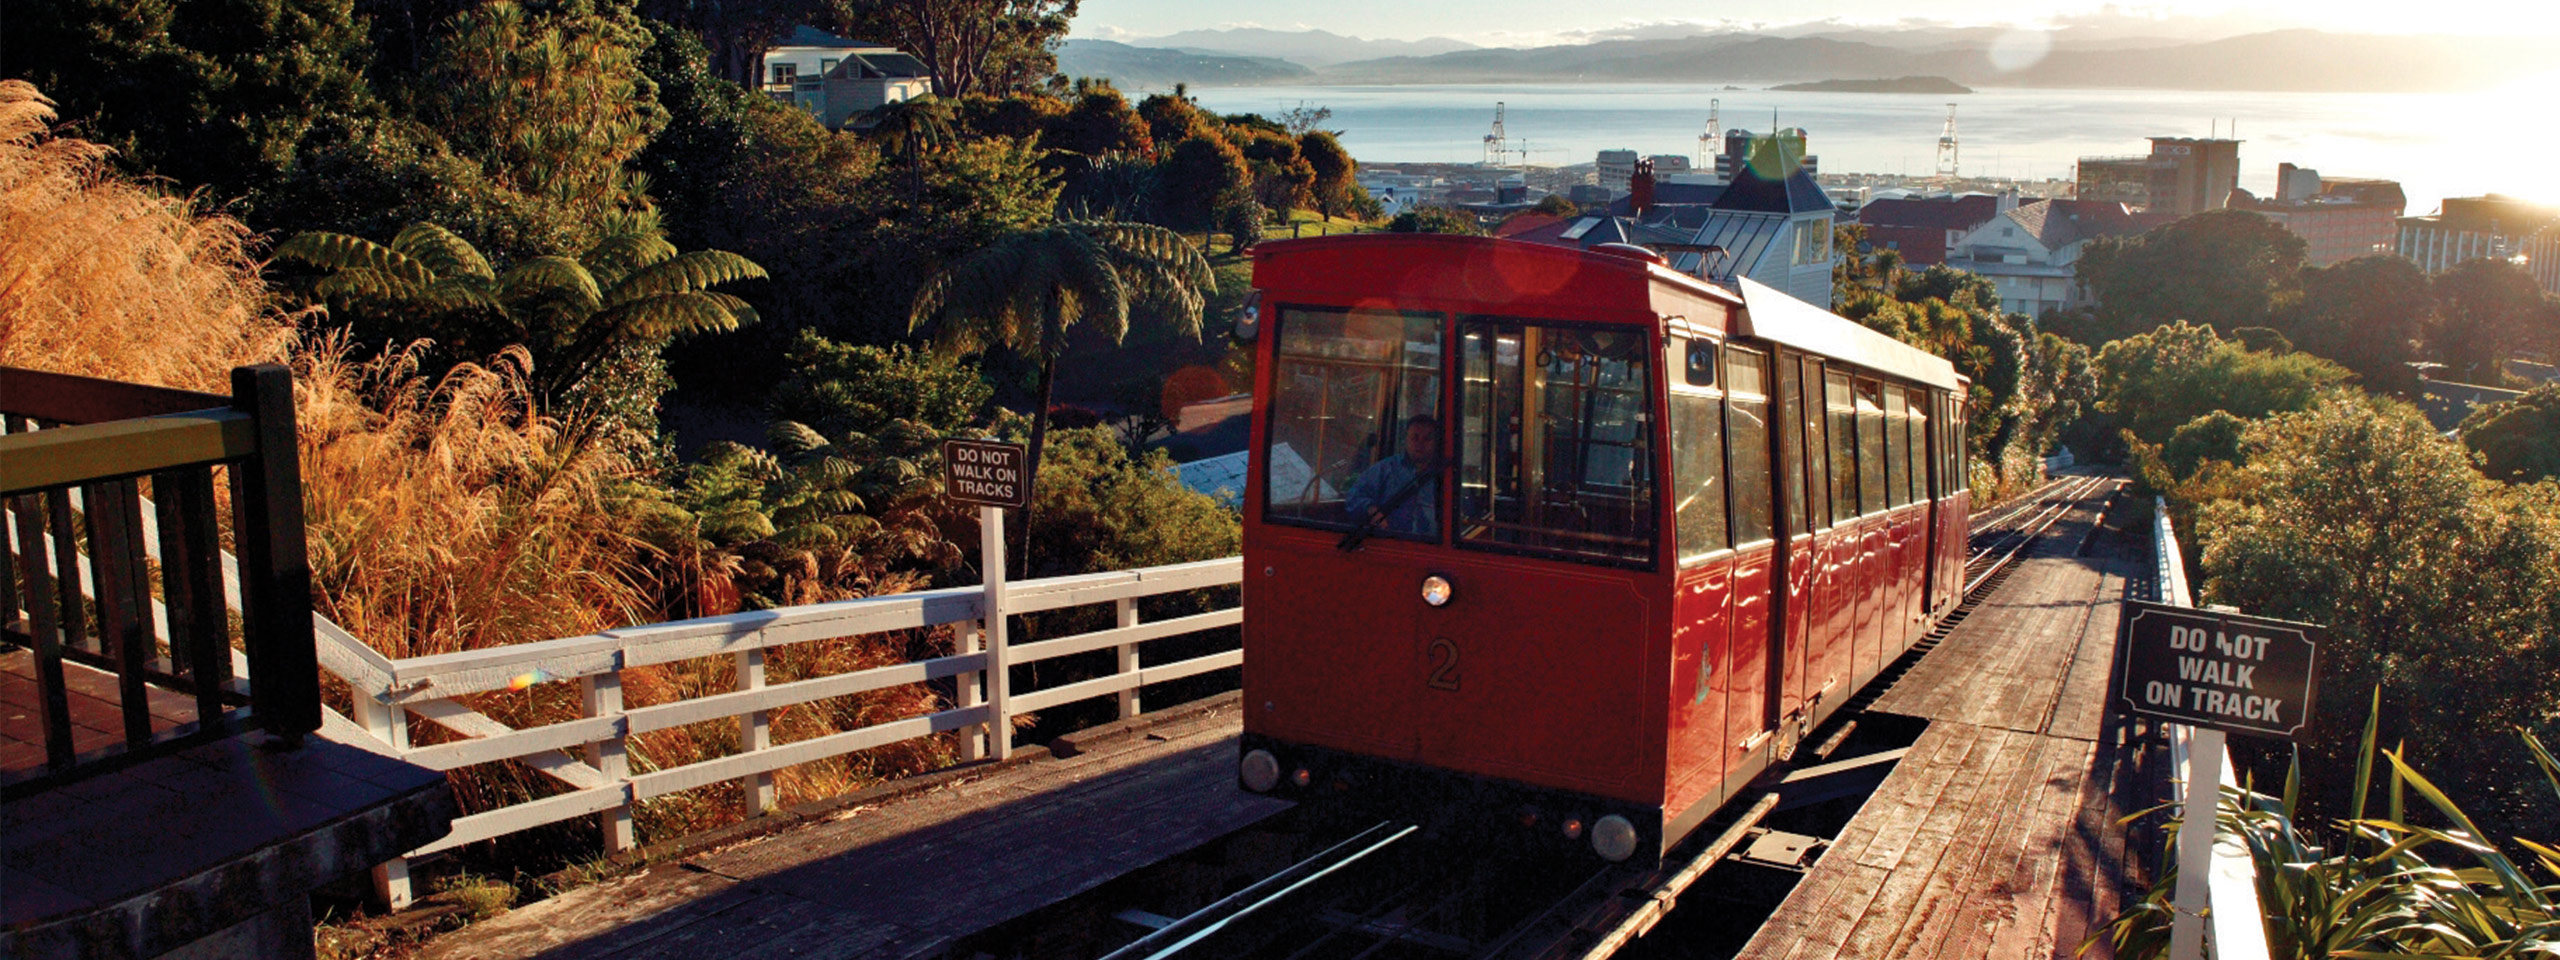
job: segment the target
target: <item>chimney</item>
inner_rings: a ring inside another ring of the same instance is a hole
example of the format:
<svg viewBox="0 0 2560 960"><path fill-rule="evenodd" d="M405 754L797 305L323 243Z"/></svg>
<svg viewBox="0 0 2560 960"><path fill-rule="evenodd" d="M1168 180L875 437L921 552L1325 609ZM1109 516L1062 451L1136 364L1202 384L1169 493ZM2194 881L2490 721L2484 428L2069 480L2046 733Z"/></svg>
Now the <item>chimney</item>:
<svg viewBox="0 0 2560 960"><path fill-rule="evenodd" d="M1630 205L1633 218L1641 222L1646 212L1654 205L1654 190L1655 184L1652 159L1646 158L1635 161L1634 170L1630 178Z"/></svg>

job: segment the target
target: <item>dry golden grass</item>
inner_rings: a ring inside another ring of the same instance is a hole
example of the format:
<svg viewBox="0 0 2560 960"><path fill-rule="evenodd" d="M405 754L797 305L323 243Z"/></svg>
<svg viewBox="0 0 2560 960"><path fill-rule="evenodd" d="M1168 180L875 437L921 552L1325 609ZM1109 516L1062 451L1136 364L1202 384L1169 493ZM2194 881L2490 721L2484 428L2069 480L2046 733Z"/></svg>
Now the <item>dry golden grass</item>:
<svg viewBox="0 0 2560 960"><path fill-rule="evenodd" d="M294 335L292 320L271 304L251 253L251 234L235 219L201 211L193 201L115 175L106 162L108 149L95 143L49 136L52 106L31 84L0 80L0 364L227 393L227 370L238 364L283 359Z"/></svg>
<svg viewBox="0 0 2560 960"><path fill-rule="evenodd" d="M0 81L0 364L223 392L232 365L289 358L296 370L306 517L317 609L388 656L408 657L567 637L658 618L658 612L693 607L692 596L737 562L689 545L663 550L634 533L641 523L688 524L647 492L652 480L623 445L598 438L596 424L545 416L528 386L528 355L518 348L431 380L417 368L421 345L364 360L351 357L341 336L297 337L297 318L274 307L242 224L113 173L102 146L47 135L52 109L29 84ZM782 770L777 778L783 804L834 796L890 775L950 763L948 738L930 738ZM777 710L770 721L781 744L926 712L941 706L934 691L914 685ZM780 683L901 662L946 638L892 635L813 642L773 652L767 682ZM734 669L725 657L625 670L626 702L635 707L734 690ZM734 721L717 721L633 738L634 770L662 769L733 754L740 748ZM737 819L733 790L725 785L654 799L639 811L644 836L657 840ZM472 707L515 727L560 723L582 712L574 684L551 682L469 698ZM517 763L495 763L455 772L452 781L467 812L561 792L557 782ZM870 585L873 593L897 593L915 584L898 577ZM482 861L503 870L516 854L497 849ZM420 743L441 738L421 725Z"/></svg>

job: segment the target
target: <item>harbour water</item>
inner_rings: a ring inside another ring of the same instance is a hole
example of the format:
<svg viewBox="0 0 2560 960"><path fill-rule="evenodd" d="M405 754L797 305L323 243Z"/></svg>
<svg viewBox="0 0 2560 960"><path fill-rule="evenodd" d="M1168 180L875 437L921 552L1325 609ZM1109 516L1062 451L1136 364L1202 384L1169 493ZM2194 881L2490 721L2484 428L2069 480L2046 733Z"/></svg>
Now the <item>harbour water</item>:
<svg viewBox="0 0 2560 960"><path fill-rule="evenodd" d="M1590 162L1599 149L1630 148L1645 154L1696 154L1711 98L1720 100L1722 124L1766 132L1772 125L1804 128L1824 171L1929 175L1949 101L1957 104L1963 174L2024 179L2071 178L2077 157L2147 153L2146 136L2236 136L2243 140L2241 185L2263 195L2273 190L2279 161L2316 169L2328 177L2384 177L2402 182L2411 214L2433 213L2443 197L2499 192L2560 203L2560 127L2547 118L2560 81L2556 73L2498 91L2457 94L2368 94L1991 88L1963 95L1780 92L1696 84L1544 84L1368 86L1274 86L1194 89L1201 105L1220 112L1278 113L1301 104L1331 108L1329 122L1355 157L1368 162L1469 162L1481 160L1496 101L1505 104L1505 126L1513 161L1556 166Z"/></svg>

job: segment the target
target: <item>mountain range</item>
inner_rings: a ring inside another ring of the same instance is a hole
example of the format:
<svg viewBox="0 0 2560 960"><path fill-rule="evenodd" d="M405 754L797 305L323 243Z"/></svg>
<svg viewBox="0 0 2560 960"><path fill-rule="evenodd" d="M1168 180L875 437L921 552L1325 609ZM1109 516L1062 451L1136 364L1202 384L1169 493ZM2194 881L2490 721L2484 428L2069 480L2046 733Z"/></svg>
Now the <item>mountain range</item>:
<svg viewBox="0 0 2560 960"><path fill-rule="evenodd" d="M2550 68L2549 54L2537 40L2345 34L2303 29L2276 30L2202 41L2107 32L2024 33L1993 28L1847 29L1782 35L1737 31L1514 48L1473 47L1444 37L1415 41L1364 40L1318 31L1250 29L1192 31L1127 44L1070 39L1060 51L1061 70L1072 75L1111 76L1127 89L1163 88L1178 81L1206 85L1289 84L1431 84L1553 82L1702 82L1767 84L1838 79L1939 76L1970 86L2348 92L2477 90Z"/></svg>

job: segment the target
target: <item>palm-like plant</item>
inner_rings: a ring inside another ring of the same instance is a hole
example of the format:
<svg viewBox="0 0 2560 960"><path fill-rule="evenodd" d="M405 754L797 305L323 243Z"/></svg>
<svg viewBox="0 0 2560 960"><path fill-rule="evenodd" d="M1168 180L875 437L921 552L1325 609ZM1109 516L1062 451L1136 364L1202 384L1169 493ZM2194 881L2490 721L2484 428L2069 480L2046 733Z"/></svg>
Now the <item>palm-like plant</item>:
<svg viewBox="0 0 2560 960"><path fill-rule="evenodd" d="M1009 234L955 263L922 286L911 308L911 329L934 324L934 348L950 355L977 353L1000 345L1037 360L1039 404L1034 420L1026 467L1036 479L1048 427L1056 358L1066 331L1080 323L1096 323L1115 344L1126 338L1133 305L1158 307L1144 314L1164 317L1183 333L1198 337L1205 297L1215 292L1217 282L1205 257L1187 239L1163 227L1139 223L1069 221ZM1026 555L1031 517L1026 509L1022 526Z"/></svg>
<svg viewBox="0 0 2560 960"><path fill-rule="evenodd" d="M908 167L912 201L920 201L923 185L923 158L949 144L954 138L956 115L949 102L928 94L901 101L890 102L870 111L866 118L870 135L882 140Z"/></svg>
<svg viewBox="0 0 2560 960"><path fill-rule="evenodd" d="M347 234L320 232L298 234L277 249L278 258L326 270L315 291L331 300L423 315L431 325L483 352L520 342L534 355L533 385L544 403L556 402L618 355L629 350L654 350L677 336L733 330L756 319L755 309L736 296L709 288L767 275L761 267L737 254L713 250L679 252L664 237L653 215L639 214L610 218L600 239L580 257L542 256L499 270L467 240L435 224L415 223L403 229L386 245Z"/></svg>

